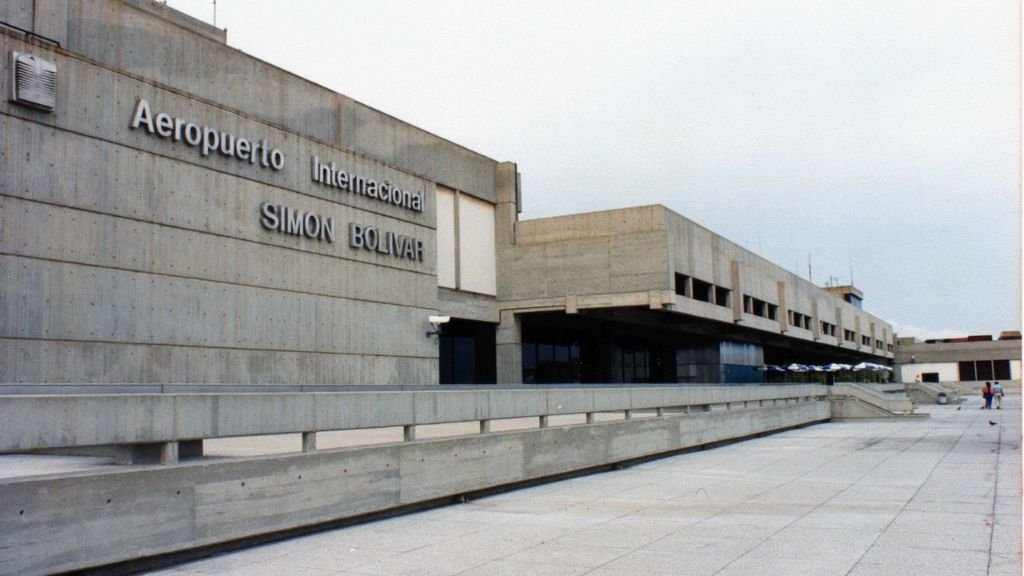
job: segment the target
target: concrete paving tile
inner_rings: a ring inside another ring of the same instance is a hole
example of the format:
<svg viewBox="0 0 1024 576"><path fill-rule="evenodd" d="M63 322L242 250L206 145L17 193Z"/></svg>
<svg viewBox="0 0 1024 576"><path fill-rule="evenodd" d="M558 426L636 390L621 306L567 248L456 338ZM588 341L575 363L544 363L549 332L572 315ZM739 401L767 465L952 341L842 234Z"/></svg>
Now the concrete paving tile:
<svg viewBox="0 0 1024 576"><path fill-rule="evenodd" d="M906 511L949 513L955 514L960 513L976 513L987 508L983 504L964 502L956 502L945 500L925 500L914 498L906 507ZM991 509L990 504L987 509Z"/></svg>
<svg viewBox="0 0 1024 576"><path fill-rule="evenodd" d="M398 555L391 556L353 568L346 569L355 574L373 576L454 576L485 563L481 560L463 555L450 555L444 556L428 552L415 551ZM283 574L288 572L279 572Z"/></svg>
<svg viewBox="0 0 1024 576"><path fill-rule="evenodd" d="M904 511L895 518L890 526L890 530L897 531L922 531L940 534L961 534L965 532L980 531L988 533L993 522L992 516L988 514L968 513L952 513L934 512Z"/></svg>
<svg viewBox="0 0 1024 576"><path fill-rule="evenodd" d="M295 573L297 567L287 562L268 562L235 566L222 566L213 571L193 572L184 571L184 574L204 575L243 576L278 576L282 574ZM298 568L305 576L331 576L336 573L331 570L307 567Z"/></svg>
<svg viewBox="0 0 1024 576"><path fill-rule="evenodd" d="M868 532L876 535L887 527L896 516L897 512L860 512L853 509L847 510L839 510L832 508L820 508L795 521L787 530L798 528L806 528L822 530L845 530L859 532Z"/></svg>
<svg viewBox="0 0 1024 576"><path fill-rule="evenodd" d="M547 542L508 556L503 559L515 562L538 563L596 568L624 554L625 549L616 547L554 542Z"/></svg>
<svg viewBox="0 0 1024 576"><path fill-rule="evenodd" d="M783 561L768 554L762 555L755 552L742 557L723 567L720 571L715 572L715 576L749 576L753 574L760 576L846 576L853 563L839 564L833 561L824 560L806 555L800 558L787 558Z"/></svg>
<svg viewBox="0 0 1024 576"><path fill-rule="evenodd" d="M850 560L851 564L862 556L877 540L877 533L836 529L824 529L789 527L775 534L754 548L754 552L771 551L779 557L803 557L809 554L813 556L835 558L840 564L844 560Z"/></svg>
<svg viewBox="0 0 1024 576"><path fill-rule="evenodd" d="M887 565L892 570L900 569L920 574L939 574L976 573L979 569L984 572L988 564L988 550L953 550L878 543L870 548L861 561L861 563Z"/></svg>
<svg viewBox="0 0 1024 576"><path fill-rule="evenodd" d="M786 503L793 503L801 505L819 505L829 500L839 494L849 486L845 484L829 483L816 483L800 481L794 481L775 488L759 496L758 500L767 502Z"/></svg>
<svg viewBox="0 0 1024 576"><path fill-rule="evenodd" d="M897 502L901 505L912 499L917 491L916 487L907 487L884 485L858 484L837 495L830 502L834 503L847 502L859 503L864 502L869 504L874 503L879 504Z"/></svg>
<svg viewBox="0 0 1024 576"><path fill-rule="evenodd" d="M639 548L680 530L680 524L673 522L640 518L634 517L616 519L577 531L571 532L559 538L557 542L561 543L610 546L631 549Z"/></svg>
<svg viewBox="0 0 1024 576"><path fill-rule="evenodd" d="M506 560L498 560L474 568L460 574L459 576L579 576L583 574L593 574L589 568L574 566L541 564L522 562L514 562Z"/></svg>
<svg viewBox="0 0 1024 576"><path fill-rule="evenodd" d="M748 538L725 538L707 537L673 534L653 542L644 547L644 551L660 554L667 554L689 559L698 558L713 558L720 559L722 565L731 560L740 556L759 544L763 540Z"/></svg>
<svg viewBox="0 0 1024 576"><path fill-rule="evenodd" d="M354 569L390 557L393 553L379 550L335 547L331 549L324 550L318 553L306 554L291 554L276 559L274 563L286 563L294 569L303 569L310 568L334 572Z"/></svg>
<svg viewBox="0 0 1024 576"><path fill-rule="evenodd" d="M975 567L965 570L965 568L944 566L928 567L932 571L924 572L922 567L915 568L908 566L896 566L887 564L860 562L848 572L848 576L901 576L907 574L926 574L930 576L990 576L985 567ZM1012 576L1020 576L1019 571Z"/></svg>
<svg viewBox="0 0 1024 576"><path fill-rule="evenodd" d="M944 527L943 532L922 530L887 530L878 538L878 544L882 546L942 550L965 551L979 551L988 550L990 542L990 530L986 529L975 530L974 532L965 531L959 532Z"/></svg>
<svg viewBox="0 0 1024 576"><path fill-rule="evenodd" d="M721 513L702 521L699 525L719 525L724 524L733 526L754 527L764 528L774 532L791 524L801 517L802 513L766 513L759 510L749 510L741 506Z"/></svg>
<svg viewBox="0 0 1024 576"><path fill-rule="evenodd" d="M587 576L634 576L638 575L653 576L709 576L714 574L730 560L711 554L700 555L684 553L663 553L644 550L639 550L626 554L588 573Z"/></svg>
<svg viewBox="0 0 1024 576"><path fill-rule="evenodd" d="M1019 576L1022 574L1021 567L1022 559L1019 551L1015 553L993 553L990 559L990 563L988 571L988 576Z"/></svg>

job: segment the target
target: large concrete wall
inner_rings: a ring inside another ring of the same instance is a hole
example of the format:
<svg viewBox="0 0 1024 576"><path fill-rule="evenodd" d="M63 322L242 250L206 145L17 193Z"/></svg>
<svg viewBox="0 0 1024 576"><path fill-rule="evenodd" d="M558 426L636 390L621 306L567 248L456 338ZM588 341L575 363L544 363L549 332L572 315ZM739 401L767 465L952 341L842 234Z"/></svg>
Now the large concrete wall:
<svg viewBox="0 0 1024 576"><path fill-rule="evenodd" d="M708 411L585 424L253 458L187 461L167 466L115 467L108 471L0 479L0 501L10 504L0 523L0 574L45 574L100 565L347 518L471 492L826 420L831 415L823 386L690 389L677 398L674 390L555 390L547 400L572 403L575 408L615 410L641 404L672 406L679 402L725 402ZM505 413L544 414L569 407L543 401L544 391L525 391L520 403L502 391L461 394L454 402L424 401L420 412L414 395L408 395L409 412L399 416L429 422L497 414L479 409L491 405ZM221 416L245 429L305 419L305 426L315 426L316 414L281 406L267 418L240 417L246 410L227 410ZM120 428L159 435L175 425L160 417L152 426L123 419ZM390 410L363 411L367 424L395 419ZM153 406L175 400L156 396L123 400ZM85 436L96 430L96 418L82 420ZM204 410L193 411L181 406L189 414L201 414L191 422L202 428ZM243 408L247 397L232 399L235 408ZM248 397L263 406L271 399ZM196 397L197 408L210 399ZM313 402L310 394L296 401ZM44 399L24 398L18 401L38 402ZM57 404L75 401L57 397ZM75 427L75 421L56 424Z"/></svg>
<svg viewBox="0 0 1024 576"><path fill-rule="evenodd" d="M441 182L493 202L497 163L224 45L223 34L147 0L83 2L18 0L0 7L0 19L61 41L61 48L0 27L0 93L10 94L10 52L26 52L57 63L59 88L56 112L49 114L0 100L0 347L0 382L53 382L367 384L436 384L438 351L425 335L427 315L438 309L434 237L434 182ZM140 97L158 112L253 140L264 139L283 153L286 165L279 171L218 154L201 155L196 148L128 126ZM424 195L424 210L417 212L312 182L313 156L343 166L345 170ZM337 232L333 243L268 231L260 226L259 207L264 201L333 218ZM348 247L350 222L422 240L423 262ZM445 303L447 313L494 319L493 305L453 294Z"/></svg>

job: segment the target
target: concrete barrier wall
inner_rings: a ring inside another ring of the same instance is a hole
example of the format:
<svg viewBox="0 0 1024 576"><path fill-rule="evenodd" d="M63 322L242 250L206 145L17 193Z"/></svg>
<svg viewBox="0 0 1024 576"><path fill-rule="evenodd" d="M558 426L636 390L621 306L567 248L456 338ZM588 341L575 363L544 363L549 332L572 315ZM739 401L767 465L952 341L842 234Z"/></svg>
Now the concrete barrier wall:
<svg viewBox="0 0 1024 576"><path fill-rule="evenodd" d="M168 466L137 466L106 472L0 479L0 501L5 504L0 520L0 568L2 574L41 574L86 568L337 520L509 484L822 421L830 417L829 401L796 394L782 404L577 425L267 457L220 460L199 460ZM579 405L610 407L615 394L596 397L578 394ZM408 405L406 416L417 415L415 399ZM540 408L514 402L524 413Z"/></svg>
<svg viewBox="0 0 1024 576"><path fill-rule="evenodd" d="M613 411L684 407L728 406L827 396L826 386L808 385L716 387L543 388L365 392L210 394L127 394L47 396L0 396L0 452L17 452L48 448L165 442L224 437L371 428Z"/></svg>

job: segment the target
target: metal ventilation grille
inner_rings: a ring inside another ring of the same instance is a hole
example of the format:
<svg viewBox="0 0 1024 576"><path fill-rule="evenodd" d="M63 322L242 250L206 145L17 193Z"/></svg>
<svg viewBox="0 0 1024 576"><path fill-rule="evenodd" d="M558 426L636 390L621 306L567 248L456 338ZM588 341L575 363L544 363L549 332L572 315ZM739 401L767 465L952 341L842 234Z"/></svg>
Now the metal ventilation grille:
<svg viewBox="0 0 1024 576"><path fill-rule="evenodd" d="M57 76L55 64L28 54L13 52L12 63L12 101L48 111L55 110L57 87Z"/></svg>

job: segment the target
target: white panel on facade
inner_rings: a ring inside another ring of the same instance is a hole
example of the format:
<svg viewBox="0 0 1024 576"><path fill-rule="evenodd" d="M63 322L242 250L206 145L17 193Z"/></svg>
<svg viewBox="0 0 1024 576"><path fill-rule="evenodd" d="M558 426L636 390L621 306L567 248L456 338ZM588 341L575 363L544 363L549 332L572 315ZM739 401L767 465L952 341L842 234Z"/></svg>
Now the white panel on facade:
<svg viewBox="0 0 1024 576"><path fill-rule="evenodd" d="M436 235L437 249L437 278L438 286L449 288L456 288L455 197L454 191L438 186L436 194L437 226Z"/></svg>
<svg viewBox="0 0 1024 576"><path fill-rule="evenodd" d="M905 364L900 367L901 373L900 375L903 382L913 382L917 378L923 374L932 373L938 373L940 382L955 382L960 381L958 365L956 362L947 362L945 363L921 363Z"/></svg>
<svg viewBox="0 0 1024 576"><path fill-rule="evenodd" d="M490 295L496 295L495 209L492 204L464 195L459 195L459 217L460 289Z"/></svg>

